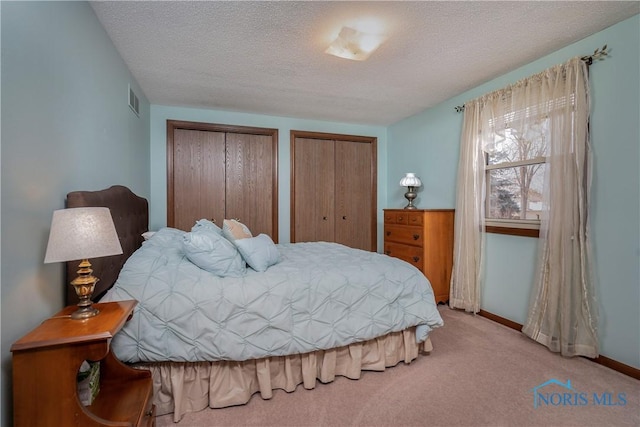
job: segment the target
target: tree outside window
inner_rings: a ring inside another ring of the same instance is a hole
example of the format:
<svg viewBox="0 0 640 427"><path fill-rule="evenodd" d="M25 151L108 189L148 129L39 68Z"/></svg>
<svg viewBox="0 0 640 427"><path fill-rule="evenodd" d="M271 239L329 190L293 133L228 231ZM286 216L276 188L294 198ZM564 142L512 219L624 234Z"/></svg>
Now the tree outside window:
<svg viewBox="0 0 640 427"><path fill-rule="evenodd" d="M543 119L521 131L510 126L499 132L494 132L494 139L489 147L489 151L486 155L487 203L486 210L487 224L492 225L534 228L538 228L542 206L543 182L546 164L545 164L548 147L547 119Z"/></svg>

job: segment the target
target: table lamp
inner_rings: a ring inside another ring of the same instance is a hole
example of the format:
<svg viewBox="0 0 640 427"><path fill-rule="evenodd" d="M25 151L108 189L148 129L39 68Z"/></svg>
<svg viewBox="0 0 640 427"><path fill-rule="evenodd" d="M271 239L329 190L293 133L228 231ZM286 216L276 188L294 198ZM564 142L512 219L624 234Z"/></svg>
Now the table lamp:
<svg viewBox="0 0 640 427"><path fill-rule="evenodd" d="M100 312L92 304L91 298L96 284L99 279L92 275L91 263L87 259L121 254L123 253L110 211L107 207L83 207L55 210L53 215L47 248L44 263L50 263L80 260L78 275L71 283L74 288L79 299L78 310L71 314L71 319L85 319L95 316Z"/></svg>
<svg viewBox="0 0 640 427"><path fill-rule="evenodd" d="M415 187L420 187L422 184L420 179L414 175L416 173L407 173L400 181L400 185L408 189L404 196L409 201L408 205L403 209L417 209L417 207L413 205L413 200L416 198L417 194L415 191Z"/></svg>

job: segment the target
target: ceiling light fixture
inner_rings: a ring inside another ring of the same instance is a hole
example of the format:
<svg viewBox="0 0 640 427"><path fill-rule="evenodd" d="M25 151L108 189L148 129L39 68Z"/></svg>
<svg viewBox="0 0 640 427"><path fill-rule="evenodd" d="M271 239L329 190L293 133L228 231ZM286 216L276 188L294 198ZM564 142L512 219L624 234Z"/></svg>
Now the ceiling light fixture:
<svg viewBox="0 0 640 427"><path fill-rule="evenodd" d="M382 43L387 38L380 34L367 33L348 27L343 27L337 37L324 52L342 58L361 61L367 59Z"/></svg>

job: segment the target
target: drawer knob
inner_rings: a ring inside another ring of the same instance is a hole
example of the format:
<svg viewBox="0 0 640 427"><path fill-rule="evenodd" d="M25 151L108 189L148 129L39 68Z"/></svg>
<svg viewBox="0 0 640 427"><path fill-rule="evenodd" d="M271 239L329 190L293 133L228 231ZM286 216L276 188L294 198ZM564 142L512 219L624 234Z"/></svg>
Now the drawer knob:
<svg viewBox="0 0 640 427"><path fill-rule="evenodd" d="M414 234L413 237L414 240L418 240L420 236L418 234Z"/></svg>
<svg viewBox="0 0 640 427"><path fill-rule="evenodd" d="M342 216L342 219L345 220L348 218L346 216Z"/></svg>
<svg viewBox="0 0 640 427"><path fill-rule="evenodd" d="M420 259L419 257L415 256L414 255L413 260L414 262L418 262Z"/></svg>
<svg viewBox="0 0 640 427"><path fill-rule="evenodd" d="M327 217L325 216L324 215L322 219L325 221L327 220Z"/></svg>
<svg viewBox="0 0 640 427"><path fill-rule="evenodd" d="M403 221L403 217L401 216L399 216L397 217L398 221Z"/></svg>
<svg viewBox="0 0 640 427"><path fill-rule="evenodd" d="M387 255L390 255L391 253L391 251L385 251L386 256Z"/></svg>
<svg viewBox="0 0 640 427"><path fill-rule="evenodd" d="M386 233L387 236L390 236L391 234L390 230L389 232L388 230Z"/></svg>

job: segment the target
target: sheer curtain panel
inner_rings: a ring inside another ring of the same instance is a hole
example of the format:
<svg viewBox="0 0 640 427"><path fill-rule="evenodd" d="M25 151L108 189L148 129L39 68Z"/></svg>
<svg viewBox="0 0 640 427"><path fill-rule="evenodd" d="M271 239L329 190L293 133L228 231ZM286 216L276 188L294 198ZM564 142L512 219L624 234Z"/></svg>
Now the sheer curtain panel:
<svg viewBox="0 0 640 427"><path fill-rule="evenodd" d="M483 102L480 98L465 104L464 117L458 173L458 184L454 233L454 253L449 305L453 308L459 308L469 312L477 313L480 309L480 295L482 276L484 241L485 158L482 141Z"/></svg>
<svg viewBox="0 0 640 427"><path fill-rule="evenodd" d="M450 297L450 306L476 312L480 310L480 295L487 178L485 171L488 156L507 150L521 161L535 149L536 155L546 158L540 185L540 233L536 274L530 300L528 316L523 331L529 337L566 356L580 355L590 357L598 356L597 320L593 278L589 218L591 175L591 154L589 142L589 107L588 68L584 61L577 57L507 87L466 103L459 164L453 270ZM528 183L524 166L514 173ZM530 206L520 206L520 210L525 213Z"/></svg>
<svg viewBox="0 0 640 427"><path fill-rule="evenodd" d="M595 297L589 214L592 160L589 139L589 85L587 65L578 57L548 70L540 76L532 90L540 91L544 96L538 105L548 119L549 147L547 172L545 179L536 277L530 301L528 317L522 332L563 356L584 356L594 358L598 356L597 314Z"/></svg>

